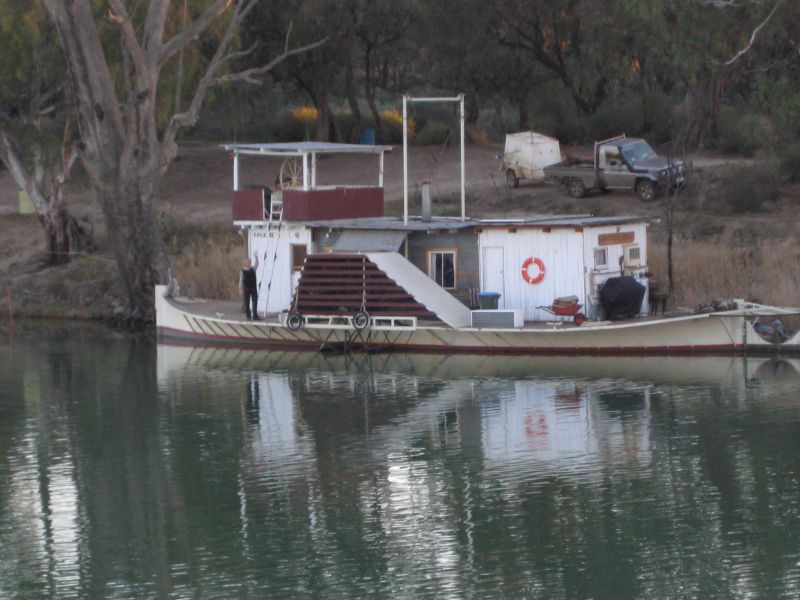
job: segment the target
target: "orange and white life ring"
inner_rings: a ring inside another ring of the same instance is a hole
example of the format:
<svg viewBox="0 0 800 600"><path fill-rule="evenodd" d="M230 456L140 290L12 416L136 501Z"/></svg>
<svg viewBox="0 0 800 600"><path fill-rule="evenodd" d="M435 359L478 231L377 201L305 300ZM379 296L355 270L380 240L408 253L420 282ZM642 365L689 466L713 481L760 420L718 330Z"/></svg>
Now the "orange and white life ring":
<svg viewBox="0 0 800 600"><path fill-rule="evenodd" d="M524 281L529 284L534 285L540 283L543 279L545 275L545 267L540 258L528 257L523 263L521 269L521 274ZM531 276L529 269L532 264L536 265L538 271L535 275Z"/></svg>

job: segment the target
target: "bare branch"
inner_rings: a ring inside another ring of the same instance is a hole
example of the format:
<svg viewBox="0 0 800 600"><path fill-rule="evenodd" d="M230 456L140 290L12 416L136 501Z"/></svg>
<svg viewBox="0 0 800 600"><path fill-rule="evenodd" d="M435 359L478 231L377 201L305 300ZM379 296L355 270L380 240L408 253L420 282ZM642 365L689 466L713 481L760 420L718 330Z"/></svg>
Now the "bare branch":
<svg viewBox="0 0 800 600"><path fill-rule="evenodd" d="M108 0L110 7L108 14L109 20L119 26L122 32L124 42L136 66L137 73L144 73L147 64L145 54L136 36L132 21L125 6L121 0Z"/></svg>
<svg viewBox="0 0 800 600"><path fill-rule="evenodd" d="M143 43L144 49L154 66L158 63L162 49L163 35L170 2L167 0L150 0L147 15L145 21Z"/></svg>
<svg viewBox="0 0 800 600"><path fill-rule="evenodd" d="M218 17L234 3L234 0L215 0L215 2L205 10L202 14L179 33L169 40L163 47L161 55L161 63L164 63L174 56L187 44L204 30ZM237 0L236 7L238 11L246 13L255 5L256 0ZM247 2L246 6L243 5Z"/></svg>
<svg viewBox="0 0 800 600"><path fill-rule="evenodd" d="M238 73L228 74L212 79L209 85L213 86L236 81L245 81L249 83L258 85L262 82L256 78L265 74L274 68L279 64L291 56L311 50L320 46L330 38L326 37L320 40L297 48L286 50L278 56L265 65L259 67L247 69Z"/></svg>
<svg viewBox="0 0 800 600"><path fill-rule="evenodd" d="M253 53L260 43L257 41L248 48L244 50L235 52L228 53L222 60L221 58L221 63L228 62L242 58L249 55Z"/></svg>
<svg viewBox="0 0 800 600"><path fill-rule="evenodd" d="M226 82L239 81L245 81L256 84L260 83L257 77L266 73L288 57L316 48L327 41L327 37L319 41L296 48L289 49L290 41L291 25L285 39L283 52L267 64L260 67L248 69L238 73L217 77L217 73L222 65L235 56L247 54L250 50L229 53L228 49L234 38L240 24L249 11L254 7L256 0L240 0L235 6L233 14L223 37L202 78L198 83L190 105L186 111L173 115L169 122L163 138L164 144L168 146L173 144L176 133L179 128L194 125L199 117L199 112L208 89L212 87Z"/></svg>
<svg viewBox="0 0 800 600"><path fill-rule="evenodd" d="M767 16L752 32L749 41L746 46L739 51L730 59L722 64L724 66L730 66L750 50L759 32L769 21L784 1L785 0L778 0Z"/></svg>

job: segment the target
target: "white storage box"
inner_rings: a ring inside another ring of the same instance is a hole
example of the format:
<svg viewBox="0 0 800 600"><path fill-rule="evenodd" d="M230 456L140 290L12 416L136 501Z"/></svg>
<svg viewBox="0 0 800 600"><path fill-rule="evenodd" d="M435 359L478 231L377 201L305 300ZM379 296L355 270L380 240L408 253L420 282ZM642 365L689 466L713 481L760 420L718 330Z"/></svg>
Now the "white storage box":
<svg viewBox="0 0 800 600"><path fill-rule="evenodd" d="M471 311L473 328L521 328L524 324L524 311L520 309L498 309L494 310L477 310Z"/></svg>

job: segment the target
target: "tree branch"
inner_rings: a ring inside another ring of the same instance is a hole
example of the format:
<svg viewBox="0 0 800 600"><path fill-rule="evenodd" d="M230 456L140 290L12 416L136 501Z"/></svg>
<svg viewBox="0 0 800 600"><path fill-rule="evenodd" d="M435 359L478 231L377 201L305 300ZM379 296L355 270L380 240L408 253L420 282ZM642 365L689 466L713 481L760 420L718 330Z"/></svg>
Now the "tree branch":
<svg viewBox="0 0 800 600"><path fill-rule="evenodd" d="M210 81L210 86L214 86L235 81L245 81L249 83L258 85L262 82L255 77L263 75L291 56L311 50L320 46L326 42L330 38L327 36L320 40L306 45L285 51L265 65L259 67L247 69L238 73L228 74L214 78Z"/></svg>
<svg viewBox="0 0 800 600"><path fill-rule="evenodd" d="M108 14L108 19L113 23L120 27L125 45L129 52L136 66L135 72L143 74L146 70L147 60L144 52L136 36L132 21L125 6L121 0L108 0L110 7Z"/></svg>
<svg viewBox="0 0 800 600"><path fill-rule="evenodd" d="M197 121L202 103L209 88L224 83L236 81L245 81L255 84L259 84L258 76L265 74L287 58L294 55L316 48L327 41L327 37L310 44L296 48L290 49L291 23L285 36L283 52L264 66L247 69L241 72L217 77L217 72L222 65L235 56L246 54L249 50L228 53L228 49L241 22L255 4L255 0L240 0L236 5L230 22L222 39L203 76L198 84L189 107L185 112L173 115L168 124L164 136L164 143L168 145L172 144L178 129L194 125Z"/></svg>
<svg viewBox="0 0 800 600"><path fill-rule="evenodd" d="M783 2L785 0L778 0L775 5L764 20L752 31L749 41L746 46L739 51L729 60L723 63L724 67L730 66L750 50L755 41L756 37L759 32L769 21Z"/></svg>
<svg viewBox="0 0 800 600"><path fill-rule="evenodd" d="M180 32L163 45L160 62L163 64L178 53L181 49L204 30L218 17L234 3L234 0L215 0L215 2L210 6L196 19ZM255 4L256 0L237 0L236 5L237 11L246 14Z"/></svg>
<svg viewBox="0 0 800 600"><path fill-rule="evenodd" d="M28 171L20 155L15 141L6 131L1 121L0 124L0 160L5 164L18 187L27 193L40 215L47 214L49 202L42 188L36 180L35 176Z"/></svg>

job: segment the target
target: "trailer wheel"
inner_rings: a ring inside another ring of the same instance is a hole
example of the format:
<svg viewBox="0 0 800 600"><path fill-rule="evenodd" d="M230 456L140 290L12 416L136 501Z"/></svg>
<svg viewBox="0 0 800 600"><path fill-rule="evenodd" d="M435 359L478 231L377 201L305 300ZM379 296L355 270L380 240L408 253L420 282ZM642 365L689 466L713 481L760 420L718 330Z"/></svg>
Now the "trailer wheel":
<svg viewBox="0 0 800 600"><path fill-rule="evenodd" d="M571 179L567 182L566 187L567 193L574 198L581 198L585 196L586 192L586 187L583 182L579 179Z"/></svg>
<svg viewBox="0 0 800 600"><path fill-rule="evenodd" d="M586 320L586 318L584 314L579 312L574 315L573 320L574 324L577 326L581 326Z"/></svg>
<svg viewBox="0 0 800 600"><path fill-rule="evenodd" d="M642 202L651 202L655 199L656 193L656 188L654 183L648 179L641 179L636 186L636 192Z"/></svg>
<svg viewBox="0 0 800 600"><path fill-rule="evenodd" d="M506 182L509 188L518 188L519 184L519 179L515 173L511 168L506 171Z"/></svg>

